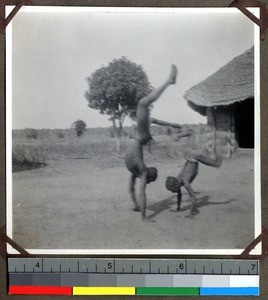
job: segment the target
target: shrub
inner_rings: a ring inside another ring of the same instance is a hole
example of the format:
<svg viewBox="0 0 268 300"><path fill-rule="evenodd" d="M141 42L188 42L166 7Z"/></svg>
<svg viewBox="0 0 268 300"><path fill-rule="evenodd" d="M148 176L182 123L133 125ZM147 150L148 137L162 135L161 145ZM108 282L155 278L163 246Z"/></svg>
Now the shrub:
<svg viewBox="0 0 268 300"><path fill-rule="evenodd" d="M24 131L26 131L26 137L29 139L37 139L38 134L36 129L32 129L28 128Z"/></svg>
<svg viewBox="0 0 268 300"><path fill-rule="evenodd" d="M65 137L62 131L58 131L60 132L57 132L57 138L60 138L61 139Z"/></svg>
<svg viewBox="0 0 268 300"><path fill-rule="evenodd" d="M18 145L13 145L12 154L12 159L13 171L28 169L45 166L47 160L46 149L41 147L40 145L28 144L16 144Z"/></svg>

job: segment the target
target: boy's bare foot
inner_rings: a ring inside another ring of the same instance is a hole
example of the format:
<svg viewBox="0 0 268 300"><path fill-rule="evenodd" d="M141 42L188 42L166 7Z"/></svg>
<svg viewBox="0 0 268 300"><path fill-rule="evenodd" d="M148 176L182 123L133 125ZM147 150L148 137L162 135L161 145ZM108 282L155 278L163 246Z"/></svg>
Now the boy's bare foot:
<svg viewBox="0 0 268 300"><path fill-rule="evenodd" d="M140 207L138 206L132 209L135 211L140 212Z"/></svg>
<svg viewBox="0 0 268 300"><path fill-rule="evenodd" d="M177 67L173 64L172 63L171 69L171 73L169 78L169 82L170 84L174 84L176 83L177 71Z"/></svg>

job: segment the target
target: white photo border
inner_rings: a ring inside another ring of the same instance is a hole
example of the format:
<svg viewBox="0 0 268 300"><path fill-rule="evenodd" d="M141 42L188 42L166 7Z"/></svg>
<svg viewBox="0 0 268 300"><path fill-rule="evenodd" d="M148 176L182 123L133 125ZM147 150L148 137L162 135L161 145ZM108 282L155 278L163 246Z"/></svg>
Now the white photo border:
<svg viewBox="0 0 268 300"><path fill-rule="evenodd" d="M258 25L254 24L254 83L255 89L254 93L255 113L255 125L254 172L254 207L255 239L259 236L262 230L261 223L261 155L260 140L261 140L260 113L260 29ZM6 233L12 240L13 234L12 201L12 20L6 28ZM161 249L80 249L24 249L31 254L46 255L240 255L245 249ZM56 6L22 6L21 12L61 12L65 13L72 12L78 13L83 12L115 12L126 13L143 12L148 13L177 12L179 11L195 13L205 12L218 13L226 13L237 12L238 8L161 8L154 7L150 8L126 7L78 7ZM262 251L261 248L261 242L249 253L255 255L260 255ZM246 8L258 18L260 17L260 8ZM11 246L7 243L7 254L18 254L18 252ZM15 6L6 6L6 15L7 17Z"/></svg>

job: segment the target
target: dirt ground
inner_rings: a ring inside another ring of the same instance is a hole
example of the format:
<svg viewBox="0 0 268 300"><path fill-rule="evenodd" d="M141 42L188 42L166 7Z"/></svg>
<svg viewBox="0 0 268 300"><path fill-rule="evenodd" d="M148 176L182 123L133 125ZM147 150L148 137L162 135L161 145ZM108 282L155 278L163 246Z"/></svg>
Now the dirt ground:
<svg viewBox="0 0 268 300"><path fill-rule="evenodd" d="M99 167L89 159L68 159L51 162L48 166L38 169L18 172L13 174L13 239L23 247L27 249L216 249L226 249L245 248L254 238L254 169L253 152L247 151L240 151L235 158L224 161L220 169L211 168L200 164L199 174L193 184L198 200L200 213L192 219L185 217L189 214L190 204L188 193L183 189L182 209L179 213L169 211L176 208L176 196L165 189L164 183L166 176L175 176L183 162L171 159L162 163L156 162L159 173L157 181L147 186L147 195L148 199L147 214L156 222L146 223L142 222L140 213L132 210L133 206L127 190L129 173L123 166L110 168Z"/></svg>

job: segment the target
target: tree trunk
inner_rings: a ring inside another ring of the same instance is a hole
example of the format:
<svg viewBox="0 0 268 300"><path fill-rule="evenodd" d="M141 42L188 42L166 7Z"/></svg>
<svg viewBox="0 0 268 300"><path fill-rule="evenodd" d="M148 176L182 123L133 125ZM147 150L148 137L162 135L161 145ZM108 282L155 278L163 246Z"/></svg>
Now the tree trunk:
<svg viewBox="0 0 268 300"><path fill-rule="evenodd" d="M116 150L118 154L121 152L121 138L122 124L120 119L119 122L119 127L116 126L116 123L114 118L110 119L112 120L113 126L114 131L116 140Z"/></svg>
<svg viewBox="0 0 268 300"><path fill-rule="evenodd" d="M116 135L116 150L118 154L121 152L121 136Z"/></svg>

